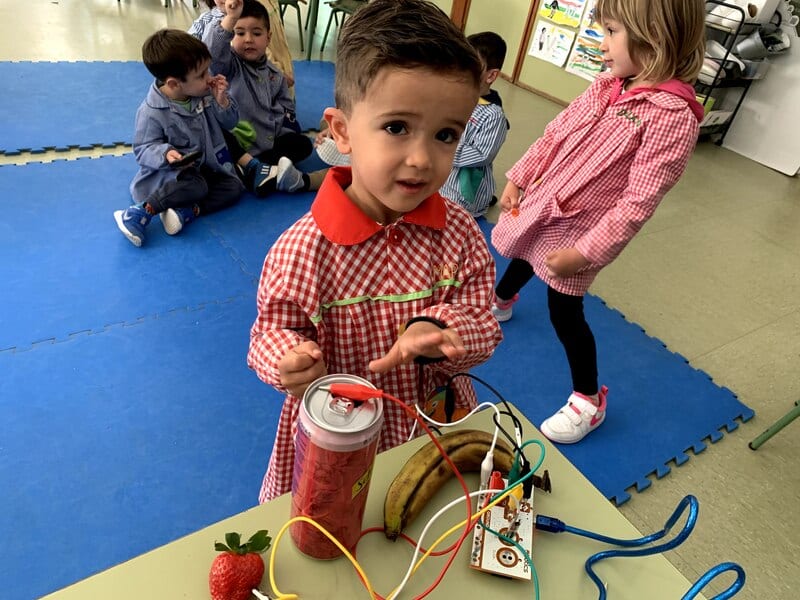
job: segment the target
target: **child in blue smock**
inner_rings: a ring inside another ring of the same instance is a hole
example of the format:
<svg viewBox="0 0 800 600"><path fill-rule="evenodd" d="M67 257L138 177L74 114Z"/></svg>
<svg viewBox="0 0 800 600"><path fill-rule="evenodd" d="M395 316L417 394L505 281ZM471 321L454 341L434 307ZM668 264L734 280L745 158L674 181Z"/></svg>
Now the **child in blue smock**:
<svg viewBox="0 0 800 600"><path fill-rule="evenodd" d="M209 74L211 56L204 43L185 32L173 29L162 29L146 39L142 51L144 64L156 79L137 112L133 148L139 169L130 186L134 204L124 210L115 211L114 217L119 229L131 243L138 247L144 242L146 228L154 215L160 215L166 233L175 235L198 216L225 208L237 202L243 190L222 133L223 128L232 128L238 120L238 107L228 94L228 85L224 76Z"/></svg>

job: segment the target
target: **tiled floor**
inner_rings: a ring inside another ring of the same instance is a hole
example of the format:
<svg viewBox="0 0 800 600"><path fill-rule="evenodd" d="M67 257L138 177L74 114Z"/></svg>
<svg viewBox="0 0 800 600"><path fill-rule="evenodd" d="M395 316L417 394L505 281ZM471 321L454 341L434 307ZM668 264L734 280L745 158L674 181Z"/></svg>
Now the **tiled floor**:
<svg viewBox="0 0 800 600"><path fill-rule="evenodd" d="M591 290L672 349L735 393L758 414L756 418L682 466L620 508L643 533L659 529L681 497L691 492L701 503L700 520L693 536L667 557L692 581L715 563L732 559L745 567L749 582L737 598L765 600L796 599L800 585L797 558L800 554L800 422L793 424L753 453L746 443L791 408L800 393L800 178L788 178L707 142L700 144L682 180L666 198L656 214L616 262L603 272ZM187 1L173 0L167 9L160 0L62 0L49 2L0 2L0 60L139 60L142 40L158 27L171 26L186 29L199 12ZM495 166L502 186L502 174L522 153L560 107L501 81L498 86L513 128ZM300 55L295 19L291 12L286 24L291 49ZM26 160L24 156L0 157L0 162ZM329 42L324 58L333 59L334 49ZM323 8L319 21L323 29L328 16ZM598 456L613 469L613 457ZM322 32L318 31L315 44L318 48Z"/></svg>

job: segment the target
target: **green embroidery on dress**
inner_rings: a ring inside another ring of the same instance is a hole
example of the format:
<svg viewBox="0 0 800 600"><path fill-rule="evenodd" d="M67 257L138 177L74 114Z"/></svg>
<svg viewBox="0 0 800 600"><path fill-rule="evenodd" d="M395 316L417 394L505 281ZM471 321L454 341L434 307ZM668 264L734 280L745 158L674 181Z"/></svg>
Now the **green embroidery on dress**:
<svg viewBox="0 0 800 600"><path fill-rule="evenodd" d="M642 124L641 119L634 113L628 109L624 108L616 112L617 116L622 116L634 123L637 127Z"/></svg>
<svg viewBox="0 0 800 600"><path fill-rule="evenodd" d="M379 301L384 302L401 303L431 297L436 289L443 287L450 286L458 288L463 284L455 279L446 279L436 282L432 288L404 294L395 294L375 296L367 295L336 300L323 304L320 308L319 313L311 317L311 321L315 325L322 321L324 312L332 308L352 305L367 302L374 302Z"/></svg>
<svg viewBox="0 0 800 600"><path fill-rule="evenodd" d="M256 131L252 124L249 121L241 120L236 125L231 131L232 133L243 150L247 151L255 143L257 136Z"/></svg>

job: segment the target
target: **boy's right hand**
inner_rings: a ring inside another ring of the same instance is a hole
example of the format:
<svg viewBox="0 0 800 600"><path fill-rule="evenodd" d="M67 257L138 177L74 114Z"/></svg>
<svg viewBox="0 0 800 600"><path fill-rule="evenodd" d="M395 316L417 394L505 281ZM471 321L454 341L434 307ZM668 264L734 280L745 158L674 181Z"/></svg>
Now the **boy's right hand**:
<svg viewBox="0 0 800 600"><path fill-rule="evenodd" d="M225 14L235 21L239 19L241 15L243 8L243 0L226 0L225 5Z"/></svg>
<svg viewBox="0 0 800 600"><path fill-rule="evenodd" d="M504 212L519 208L520 200L520 190L514 183L509 181L506 185L501 195L500 204L501 210Z"/></svg>
<svg viewBox="0 0 800 600"><path fill-rule="evenodd" d="M322 351L316 343L308 340L289 350L278 363L278 368L281 383L294 397L301 398L306 389L313 381L327 374L327 368L323 359Z"/></svg>

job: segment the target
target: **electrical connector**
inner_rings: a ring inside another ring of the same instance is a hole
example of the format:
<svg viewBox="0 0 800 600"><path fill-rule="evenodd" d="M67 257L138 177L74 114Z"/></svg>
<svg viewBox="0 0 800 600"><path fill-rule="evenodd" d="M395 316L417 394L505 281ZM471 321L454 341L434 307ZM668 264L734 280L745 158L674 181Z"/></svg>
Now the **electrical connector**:
<svg viewBox="0 0 800 600"><path fill-rule="evenodd" d="M484 458L481 463L480 474L480 484L483 490L487 488L489 484L490 477L493 471L493 453L490 449L486 454Z"/></svg>
<svg viewBox="0 0 800 600"><path fill-rule="evenodd" d="M530 474L530 465L526 462L522 467L520 479L523 479L522 486L523 484L523 498L528 499L532 498L533 490L533 477L529 477L525 480L526 476Z"/></svg>
<svg viewBox="0 0 800 600"><path fill-rule="evenodd" d="M537 515L535 521L535 527L536 529L553 533L560 533L566 530L566 526L564 522L556 518L543 515Z"/></svg>

